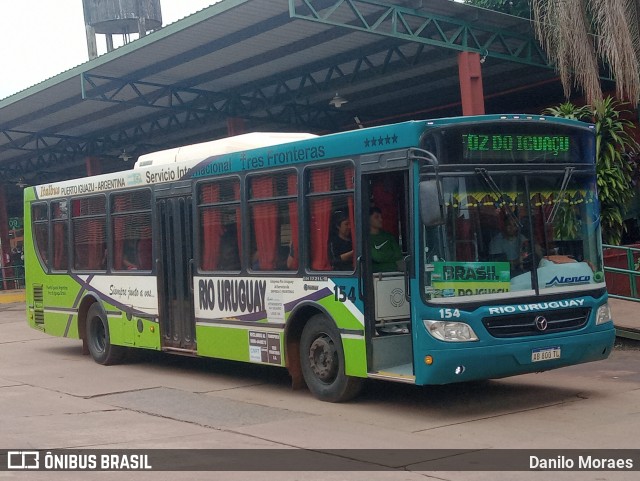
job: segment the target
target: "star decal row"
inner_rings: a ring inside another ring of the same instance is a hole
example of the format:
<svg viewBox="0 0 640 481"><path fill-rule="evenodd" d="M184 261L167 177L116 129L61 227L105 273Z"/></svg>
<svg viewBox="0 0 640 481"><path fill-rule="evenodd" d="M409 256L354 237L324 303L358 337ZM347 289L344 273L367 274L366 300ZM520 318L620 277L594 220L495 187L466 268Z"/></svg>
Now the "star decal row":
<svg viewBox="0 0 640 481"><path fill-rule="evenodd" d="M398 136L395 134L391 136L387 134L386 136L382 136L367 138L364 141L364 145L367 149L369 147L378 146L396 144L398 141Z"/></svg>

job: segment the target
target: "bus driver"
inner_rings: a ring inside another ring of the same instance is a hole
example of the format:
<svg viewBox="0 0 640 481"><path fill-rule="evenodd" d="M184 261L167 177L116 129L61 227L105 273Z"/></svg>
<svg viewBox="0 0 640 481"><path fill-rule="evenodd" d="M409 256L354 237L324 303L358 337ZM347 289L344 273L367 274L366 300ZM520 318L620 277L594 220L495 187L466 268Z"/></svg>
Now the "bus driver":
<svg viewBox="0 0 640 481"><path fill-rule="evenodd" d="M512 274L524 272L523 263L529 254L528 247L528 239L520 232L518 223L515 217L505 214L503 222L503 229L491 241L489 247L489 253L492 258L498 260L509 261ZM543 258L543 250L537 243L535 246L535 252L538 259Z"/></svg>

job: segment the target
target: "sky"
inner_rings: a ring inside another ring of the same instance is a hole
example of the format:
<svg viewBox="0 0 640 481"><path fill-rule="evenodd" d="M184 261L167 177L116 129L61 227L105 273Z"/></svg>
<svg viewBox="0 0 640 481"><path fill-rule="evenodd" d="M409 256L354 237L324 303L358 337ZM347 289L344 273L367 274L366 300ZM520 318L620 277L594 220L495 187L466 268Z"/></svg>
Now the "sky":
<svg viewBox="0 0 640 481"><path fill-rule="evenodd" d="M0 61L2 62L0 80L0 100L88 61L88 57L82 4L82 0L0 0ZM160 0L163 23L163 27L217 2L217 0ZM105 54L104 36L97 34L98 54Z"/></svg>

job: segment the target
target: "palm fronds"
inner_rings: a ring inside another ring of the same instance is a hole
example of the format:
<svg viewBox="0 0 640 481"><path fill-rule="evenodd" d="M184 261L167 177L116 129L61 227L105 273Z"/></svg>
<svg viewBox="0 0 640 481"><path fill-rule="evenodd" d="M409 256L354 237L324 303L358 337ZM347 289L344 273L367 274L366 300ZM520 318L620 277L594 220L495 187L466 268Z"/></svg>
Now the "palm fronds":
<svg viewBox="0 0 640 481"><path fill-rule="evenodd" d="M639 61L640 53L640 37L638 21L640 17L640 0L531 0L533 17L536 34L547 54L556 67L560 76L566 97L569 98L573 85L581 88L588 102L593 103L603 100L599 77L599 60L609 66L616 81L618 96L636 106L640 95Z"/></svg>

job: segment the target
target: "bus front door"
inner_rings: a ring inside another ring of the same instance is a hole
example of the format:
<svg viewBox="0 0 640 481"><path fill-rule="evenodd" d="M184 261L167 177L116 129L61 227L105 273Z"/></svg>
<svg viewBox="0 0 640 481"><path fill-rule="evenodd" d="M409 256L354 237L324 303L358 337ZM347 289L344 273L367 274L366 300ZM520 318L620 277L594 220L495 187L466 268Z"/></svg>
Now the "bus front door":
<svg viewBox="0 0 640 481"><path fill-rule="evenodd" d="M363 228L361 249L363 253L362 278L366 319L370 341L369 372L372 377L387 377L409 382L414 381L413 360L413 349L411 333L411 305L405 291L410 283L410 235L408 207L409 203L409 172L405 169L390 172L367 174L363 176L362 183ZM389 244L396 244L397 249L391 249Z"/></svg>
<svg viewBox="0 0 640 481"><path fill-rule="evenodd" d="M193 243L192 236L192 206L190 194L167 197L158 197L156 205L160 231L160 254L157 267L158 275L158 288L160 296L160 325L163 350L191 353L196 352L195 321L192 288Z"/></svg>

